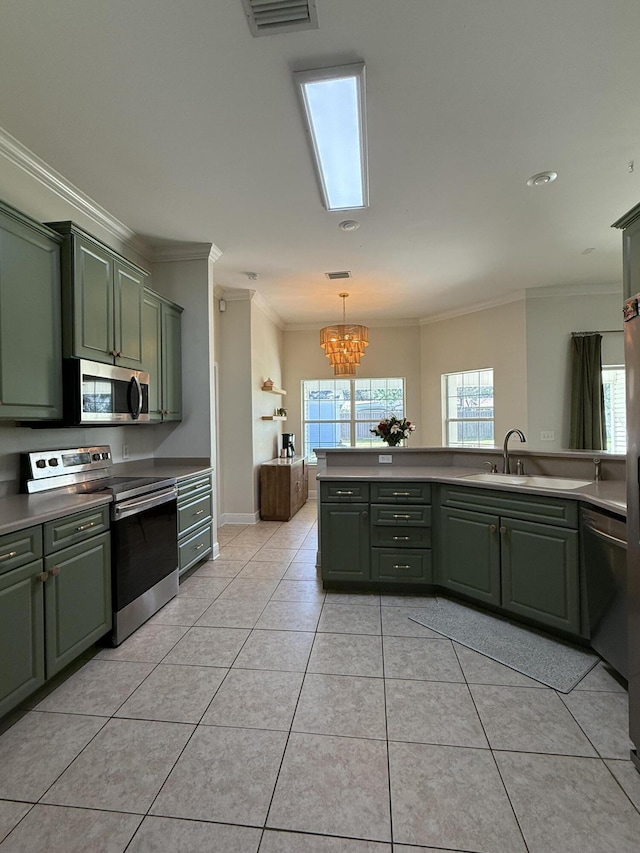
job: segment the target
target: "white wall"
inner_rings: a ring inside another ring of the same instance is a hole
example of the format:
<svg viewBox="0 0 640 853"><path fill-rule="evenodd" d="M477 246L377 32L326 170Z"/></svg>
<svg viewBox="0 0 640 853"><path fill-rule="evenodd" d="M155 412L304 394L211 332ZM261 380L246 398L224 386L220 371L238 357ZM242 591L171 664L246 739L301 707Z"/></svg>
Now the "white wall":
<svg viewBox="0 0 640 853"><path fill-rule="evenodd" d="M442 391L441 378L443 374L485 368L494 368L495 437L497 444L508 429L516 427L527 431L527 379L525 303L523 298L509 303L463 315L426 324L421 327L422 409L422 439L425 446L442 446Z"/></svg>
<svg viewBox="0 0 640 853"><path fill-rule="evenodd" d="M528 404L530 441L537 449L556 450L568 448L570 423L570 336L573 331L621 330L619 332L604 334L602 344L602 364L624 364L624 343L622 331L622 285L619 289L599 287L587 288L543 288L528 290L526 294ZM554 431L554 441L541 441L541 431Z"/></svg>

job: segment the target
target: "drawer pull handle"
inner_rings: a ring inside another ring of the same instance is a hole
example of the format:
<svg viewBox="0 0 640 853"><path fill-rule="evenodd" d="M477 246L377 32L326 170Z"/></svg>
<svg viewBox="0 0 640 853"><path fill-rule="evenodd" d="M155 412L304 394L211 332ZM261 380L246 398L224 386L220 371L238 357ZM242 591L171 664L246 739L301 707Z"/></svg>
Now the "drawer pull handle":
<svg viewBox="0 0 640 853"><path fill-rule="evenodd" d="M205 547L205 545L204 543L200 543L196 548L195 550L200 550Z"/></svg>
<svg viewBox="0 0 640 853"><path fill-rule="evenodd" d="M92 528L92 527L96 526L96 523L97 522L93 521L86 524L76 527L76 532L80 532L86 529Z"/></svg>
<svg viewBox="0 0 640 853"><path fill-rule="evenodd" d="M44 583L47 580L48 576L48 572L45 571L40 573L36 575L37 580Z"/></svg>
<svg viewBox="0 0 640 853"><path fill-rule="evenodd" d="M410 496L411 493L409 492L398 492L394 491L393 493L392 491L392 496Z"/></svg>
<svg viewBox="0 0 640 853"><path fill-rule="evenodd" d="M409 569L412 567L409 565L394 564L393 569Z"/></svg>
<svg viewBox="0 0 640 853"><path fill-rule="evenodd" d="M205 510L203 509L201 509L194 513L194 516L198 516L204 514Z"/></svg>
<svg viewBox="0 0 640 853"><path fill-rule="evenodd" d="M335 495L344 496L351 496L355 493L352 491L345 491L337 490Z"/></svg>
<svg viewBox="0 0 640 853"><path fill-rule="evenodd" d="M407 536L392 536L393 540L398 541L409 541L411 537Z"/></svg>
<svg viewBox="0 0 640 853"><path fill-rule="evenodd" d="M394 514L391 518L396 519L408 520L412 517L411 516L406 514L402 515L398 514Z"/></svg>
<svg viewBox="0 0 640 853"><path fill-rule="evenodd" d="M0 556L0 560L3 560L11 558L16 556L18 552L14 551L11 551L5 554L1 555Z"/></svg>
<svg viewBox="0 0 640 853"><path fill-rule="evenodd" d="M61 570L60 567L56 566L49 570L49 574L54 577L60 574Z"/></svg>

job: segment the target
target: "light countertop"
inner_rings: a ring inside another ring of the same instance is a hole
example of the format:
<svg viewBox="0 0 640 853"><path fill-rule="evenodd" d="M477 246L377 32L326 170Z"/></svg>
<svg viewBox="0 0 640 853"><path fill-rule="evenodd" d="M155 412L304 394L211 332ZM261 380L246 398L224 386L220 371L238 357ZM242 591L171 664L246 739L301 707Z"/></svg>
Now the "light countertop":
<svg viewBox="0 0 640 853"><path fill-rule="evenodd" d="M379 465L346 466L332 465L317 474L317 480L321 482L349 480L358 481L383 482L401 481L410 482L429 482L453 484L466 487L544 495L585 502L626 518L626 483L622 480L602 480L577 489L551 489L500 482L476 481L465 479L469 474L486 473L486 469L477 469L466 467L442 466L411 466Z"/></svg>

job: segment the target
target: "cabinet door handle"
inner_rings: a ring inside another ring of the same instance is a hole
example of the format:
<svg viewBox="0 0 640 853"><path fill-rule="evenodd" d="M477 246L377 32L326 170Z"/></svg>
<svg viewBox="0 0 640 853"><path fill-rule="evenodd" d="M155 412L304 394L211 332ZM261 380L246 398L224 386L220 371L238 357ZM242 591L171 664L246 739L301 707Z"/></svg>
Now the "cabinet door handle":
<svg viewBox="0 0 640 853"><path fill-rule="evenodd" d="M407 514L394 514L392 517L393 519L408 520L412 517L411 516Z"/></svg>
<svg viewBox="0 0 640 853"><path fill-rule="evenodd" d="M412 567L409 565L405 565L395 564L394 566L393 564L393 569L409 569Z"/></svg>
<svg viewBox="0 0 640 853"><path fill-rule="evenodd" d="M363 511L362 513L362 517L364 520L368 519L368 511Z"/></svg>
<svg viewBox="0 0 640 853"><path fill-rule="evenodd" d="M507 529L505 526L501 526L500 529L500 533L504 535L505 534L507 533Z"/></svg>
<svg viewBox="0 0 640 853"><path fill-rule="evenodd" d="M493 533L497 532L497 525L495 524L490 524L489 527L490 532Z"/></svg>
<svg viewBox="0 0 640 853"><path fill-rule="evenodd" d="M61 570L60 567L56 566L49 570L49 574L54 577L60 574Z"/></svg>
<svg viewBox="0 0 640 853"><path fill-rule="evenodd" d="M80 532L86 529L92 528L92 527L96 526L96 522L92 520L92 522L76 527L76 532Z"/></svg>
<svg viewBox="0 0 640 853"><path fill-rule="evenodd" d="M335 495L342 496L353 496L354 492L352 491L345 491L337 490Z"/></svg>
<svg viewBox="0 0 640 853"><path fill-rule="evenodd" d="M392 496L410 496L410 492L394 492L396 491L392 492Z"/></svg>
<svg viewBox="0 0 640 853"><path fill-rule="evenodd" d="M406 541L410 540L410 537L408 536L392 536L393 540L398 541Z"/></svg>
<svg viewBox="0 0 640 853"><path fill-rule="evenodd" d="M40 573L36 575L37 580L44 583L47 579L49 575L49 573L45 571Z"/></svg>
<svg viewBox="0 0 640 853"><path fill-rule="evenodd" d="M17 551L10 551L2 555L0 555L0 561L11 558L17 555Z"/></svg>

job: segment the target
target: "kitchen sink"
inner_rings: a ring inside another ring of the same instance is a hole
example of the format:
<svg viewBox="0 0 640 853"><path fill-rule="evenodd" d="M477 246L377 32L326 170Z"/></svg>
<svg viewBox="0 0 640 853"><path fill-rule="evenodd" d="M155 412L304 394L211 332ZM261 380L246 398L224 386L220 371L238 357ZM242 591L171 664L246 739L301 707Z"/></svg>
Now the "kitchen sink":
<svg viewBox="0 0 640 853"><path fill-rule="evenodd" d="M549 489L566 490L576 489L591 485L592 481L541 475L517 475L484 472L460 476L464 479L497 484L501 483L518 486Z"/></svg>

